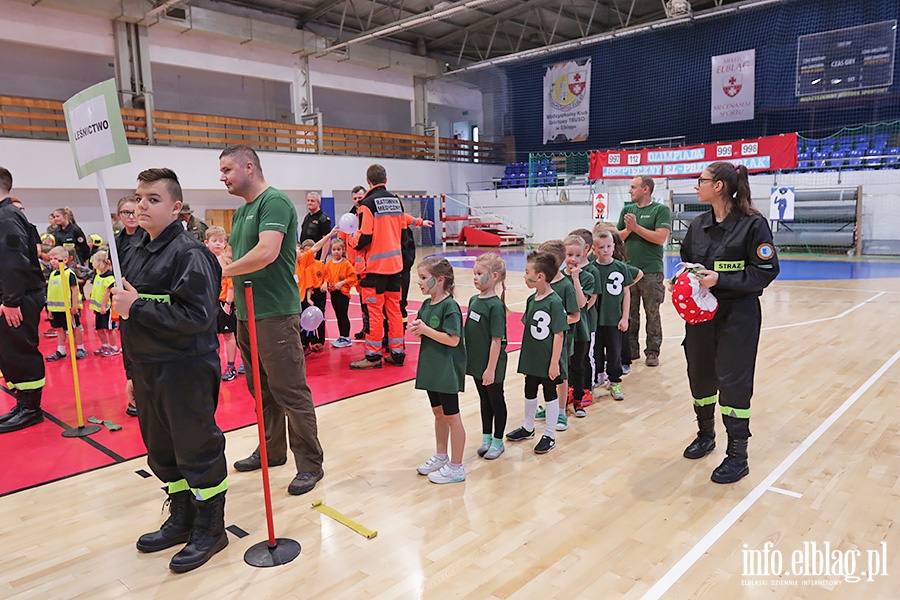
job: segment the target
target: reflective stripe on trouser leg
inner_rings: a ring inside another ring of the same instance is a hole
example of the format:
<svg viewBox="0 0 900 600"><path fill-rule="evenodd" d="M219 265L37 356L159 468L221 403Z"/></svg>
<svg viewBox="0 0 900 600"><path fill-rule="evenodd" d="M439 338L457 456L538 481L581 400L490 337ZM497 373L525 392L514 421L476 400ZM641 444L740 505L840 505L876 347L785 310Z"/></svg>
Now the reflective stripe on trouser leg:
<svg viewBox="0 0 900 600"><path fill-rule="evenodd" d="M179 479L181 480L167 483L167 491L169 495L174 494L179 492L186 491L190 489L190 487L186 479Z"/></svg>
<svg viewBox="0 0 900 600"><path fill-rule="evenodd" d="M217 495L225 492L228 488L227 476L219 485L209 488L190 488L193 495L198 501L205 501L210 499Z"/></svg>
<svg viewBox="0 0 900 600"><path fill-rule="evenodd" d="M404 338L403 319L400 309L400 305L401 291L386 291L384 295L385 299L385 310L388 322L388 342L391 353L403 353L405 350Z"/></svg>
<svg viewBox="0 0 900 600"><path fill-rule="evenodd" d="M381 356L381 344L384 332L384 326L383 319L379 317L382 315L385 303L385 294L376 294L376 288L372 287L360 287L363 299L368 309L370 317L369 328L366 338L366 353L367 357Z"/></svg>
<svg viewBox="0 0 900 600"><path fill-rule="evenodd" d="M692 403L696 406L701 407L709 405L714 405L716 402L716 396L715 395L702 398L694 398Z"/></svg>

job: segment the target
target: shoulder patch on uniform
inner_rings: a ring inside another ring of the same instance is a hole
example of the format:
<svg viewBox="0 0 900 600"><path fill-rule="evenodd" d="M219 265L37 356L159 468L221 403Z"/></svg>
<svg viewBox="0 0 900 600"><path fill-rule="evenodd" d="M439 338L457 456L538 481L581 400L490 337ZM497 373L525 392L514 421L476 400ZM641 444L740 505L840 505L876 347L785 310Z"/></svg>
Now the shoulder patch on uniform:
<svg viewBox="0 0 900 600"><path fill-rule="evenodd" d="M758 257L763 260L770 260L775 254L775 250L772 244L764 243L759 245L756 252Z"/></svg>

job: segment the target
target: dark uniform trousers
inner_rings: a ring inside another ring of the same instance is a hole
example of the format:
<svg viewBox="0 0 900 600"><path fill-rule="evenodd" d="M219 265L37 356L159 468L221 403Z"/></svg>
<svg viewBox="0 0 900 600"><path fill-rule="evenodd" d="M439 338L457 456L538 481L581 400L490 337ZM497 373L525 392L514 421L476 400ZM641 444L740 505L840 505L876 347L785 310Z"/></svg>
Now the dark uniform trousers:
<svg viewBox="0 0 900 600"><path fill-rule="evenodd" d="M298 472L318 472L322 470L323 452L317 436L317 423L311 391L307 383L304 354L301 339L300 314L266 318L256 322L262 400L267 452L269 461L276 461L286 456L288 441L293 454ZM248 388L255 396L248 321L239 319L237 340L244 360Z"/></svg>
<svg viewBox="0 0 900 600"><path fill-rule="evenodd" d="M741 298L725 300L720 299L718 311L712 320L694 325L686 324L686 333L683 345L687 362L688 377L695 407L702 418L713 418L717 392L725 427L730 436L739 439L750 438L749 422L750 402L753 392L754 375L761 323L761 310L758 296L750 295Z"/></svg>
<svg viewBox="0 0 900 600"><path fill-rule="evenodd" d="M175 483L185 478L190 489L198 490L204 500L227 488L227 466L224 454L225 438L214 419L220 384L220 361L215 351L203 355L159 362L135 361L131 365L136 402L143 440L148 450L148 464L156 476L164 482Z"/></svg>
<svg viewBox="0 0 900 600"><path fill-rule="evenodd" d="M37 397L37 406L28 408L38 408L40 404L40 391L44 385L45 371L44 360L39 350L39 325L42 311L46 301L46 295L44 289L22 295L20 306L22 321L19 327L9 327L5 318L0 317L0 368L9 387L25 391L36 392L27 395Z"/></svg>

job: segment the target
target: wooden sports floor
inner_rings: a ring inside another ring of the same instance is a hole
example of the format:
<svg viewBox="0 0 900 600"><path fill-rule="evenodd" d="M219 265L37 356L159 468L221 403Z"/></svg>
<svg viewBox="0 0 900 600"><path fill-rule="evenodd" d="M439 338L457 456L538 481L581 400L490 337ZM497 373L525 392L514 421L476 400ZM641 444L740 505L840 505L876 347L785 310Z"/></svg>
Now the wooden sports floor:
<svg viewBox="0 0 900 600"><path fill-rule="evenodd" d="M408 382L318 408L326 476L312 493L296 498L285 493L293 474L288 465L271 470L276 533L301 542L302 554L290 564L270 569L251 568L242 561L246 548L267 538L260 473L230 472L225 521L249 533L246 537L229 536L231 544L201 569L179 576L166 568L174 549L144 556L133 547L139 534L158 528L164 496L157 480L135 474L148 466L143 457L0 498L0 598L216 598L435 599L780 598L900 599L900 418L898 414L900 339L900 277L809 281L777 280L762 297L764 319L753 404L750 475L735 485L711 484L709 474L724 456L725 434L719 422L719 449L705 459L690 462L680 454L696 432L681 347L682 323L668 303L663 308L664 339L660 367L651 369L638 362L623 383L625 402L614 402L602 391L584 419L571 418L552 453L534 455L534 440L508 445L505 455L491 463L475 456L482 435L477 395L470 384L460 403L468 434L465 483L438 486L414 470L434 452L432 418L425 395ZM505 388L512 430L522 421L522 377L514 374L518 353L513 353ZM257 444L255 426L228 433L226 453L230 463L249 454ZM318 499L378 534L369 540L310 507ZM507 302L521 311L527 294L520 272L510 272ZM469 268L459 267L457 296L463 305L473 293Z"/></svg>

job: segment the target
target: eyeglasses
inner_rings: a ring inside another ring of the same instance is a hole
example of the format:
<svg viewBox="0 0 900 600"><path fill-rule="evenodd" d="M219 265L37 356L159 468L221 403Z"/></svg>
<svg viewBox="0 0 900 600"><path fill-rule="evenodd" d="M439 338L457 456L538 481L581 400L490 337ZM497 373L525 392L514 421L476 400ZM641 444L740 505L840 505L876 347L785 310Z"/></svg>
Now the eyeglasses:
<svg viewBox="0 0 900 600"><path fill-rule="evenodd" d="M118 212L120 215L130 217L134 217L136 213L134 211L123 210Z"/></svg>
<svg viewBox="0 0 900 600"><path fill-rule="evenodd" d="M708 181L715 181L715 179L713 178L707 178L699 177L697 180L697 185L700 186L705 182Z"/></svg>

